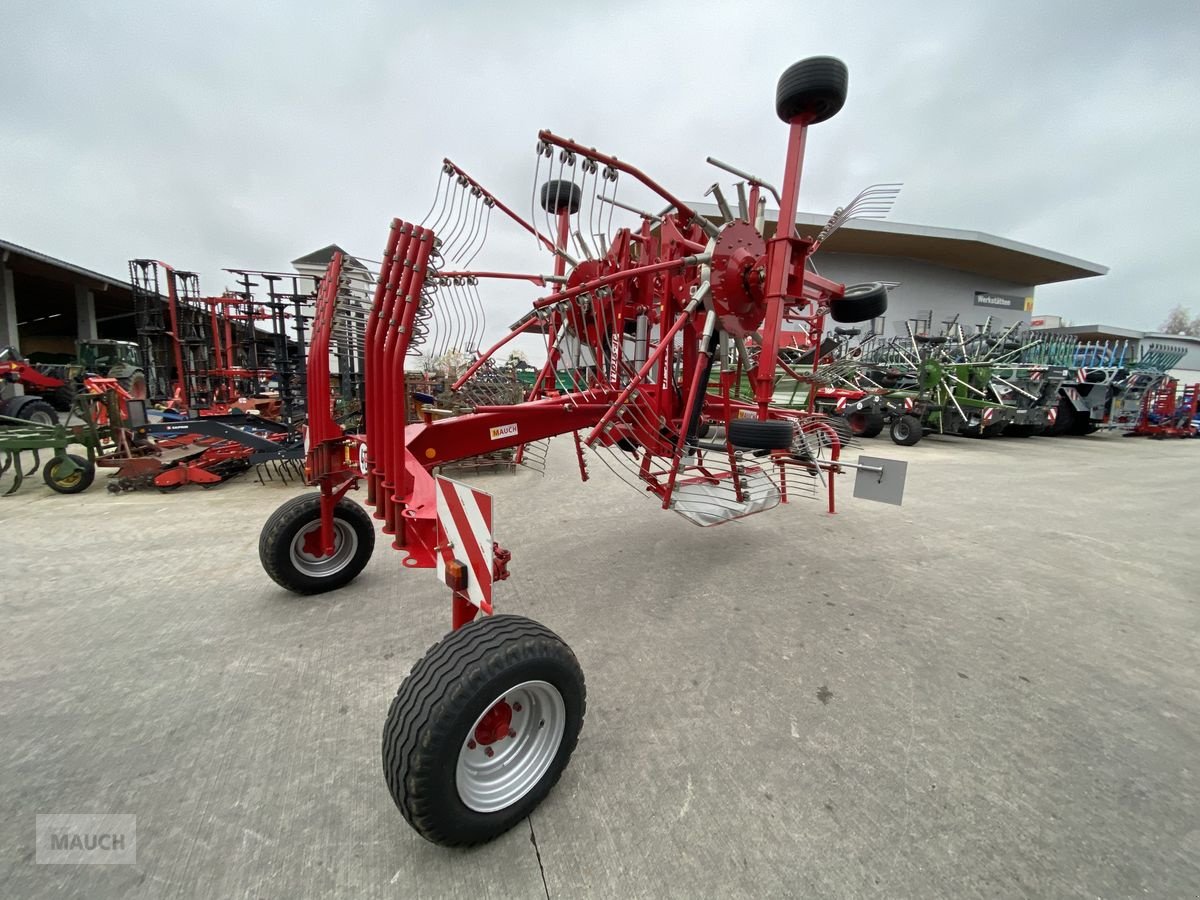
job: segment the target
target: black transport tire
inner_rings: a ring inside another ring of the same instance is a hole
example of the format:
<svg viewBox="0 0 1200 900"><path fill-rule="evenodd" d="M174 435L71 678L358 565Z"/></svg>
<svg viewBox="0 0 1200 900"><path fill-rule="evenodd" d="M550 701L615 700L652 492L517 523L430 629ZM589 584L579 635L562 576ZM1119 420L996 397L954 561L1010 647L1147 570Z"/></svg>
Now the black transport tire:
<svg viewBox="0 0 1200 900"><path fill-rule="evenodd" d="M846 420L852 434L857 437L870 438L877 436L883 431L886 423L882 413L876 412L856 411L846 415Z"/></svg>
<svg viewBox="0 0 1200 900"><path fill-rule="evenodd" d="M711 421L704 419L699 424L697 431L697 437L702 440L706 439L710 436L713 427Z"/></svg>
<svg viewBox="0 0 1200 900"><path fill-rule="evenodd" d="M1090 417L1083 414L1077 414L1067 432L1068 434L1076 436L1085 436L1094 433L1098 430L1098 426L1092 421Z"/></svg>
<svg viewBox="0 0 1200 900"><path fill-rule="evenodd" d="M1057 403L1055 423L1047 427L1044 433L1051 436L1060 436L1068 432L1073 426L1076 415L1076 411L1072 403L1065 397L1060 396Z"/></svg>
<svg viewBox="0 0 1200 900"><path fill-rule="evenodd" d="M47 462L42 471L43 480L53 490L62 494L75 494L85 490L94 482L96 471L95 464L89 459L72 454L65 454L76 467L70 474L63 474L62 467L63 457L55 457Z"/></svg>
<svg viewBox="0 0 1200 900"><path fill-rule="evenodd" d="M127 377L119 378L117 383L134 399L148 399L149 394L148 387L148 383L145 374L139 370Z"/></svg>
<svg viewBox="0 0 1200 900"><path fill-rule="evenodd" d="M576 746L587 706L584 676L574 653L558 635L531 619L510 615L483 617L454 632L432 646L404 680L389 708L382 735L382 764L389 792L406 820L424 839L446 846L468 846L492 840L528 816L557 783ZM490 768L484 755L496 761L486 776L510 782L507 789L496 786L491 809L480 809L479 794L471 794L479 772ZM507 707L508 717L498 733L481 738L480 729L502 707ZM560 700L559 706L537 697L530 685ZM529 759L539 762L503 767ZM500 746L500 753L491 756L492 746ZM529 697L524 706L514 698ZM526 770L524 779L513 774Z"/></svg>
<svg viewBox="0 0 1200 900"><path fill-rule="evenodd" d="M894 443L904 446L911 446L917 444L923 436L923 430L921 422L917 417L909 415L902 415L893 419L890 428L890 437Z"/></svg>
<svg viewBox="0 0 1200 900"><path fill-rule="evenodd" d="M549 180L542 186L540 194L540 204L545 211L552 214L557 214L565 210L572 214L578 212L582 198L581 188L573 182L568 180Z"/></svg>
<svg viewBox="0 0 1200 900"><path fill-rule="evenodd" d="M371 557L375 540L375 531L371 516L358 504L343 497L334 508L335 548L333 557L319 557L306 553L303 544L305 534L320 527L320 493L310 493L292 499L278 508L267 521L260 532L259 549L260 560L265 571L277 584L297 594L310 595L337 589L349 583L361 572Z"/></svg>
<svg viewBox="0 0 1200 900"><path fill-rule="evenodd" d="M807 124L813 124L827 120L836 114L844 105L848 90L848 69L842 61L833 57L817 56L802 60L792 65L781 75L777 84L776 103L777 114L787 124L800 115L807 118Z"/></svg>
<svg viewBox="0 0 1200 900"><path fill-rule="evenodd" d="M888 306L888 292L886 286L881 283L867 283L847 286L843 297L830 299L829 315L836 322L848 323L869 321L884 314Z"/></svg>
<svg viewBox="0 0 1200 900"><path fill-rule="evenodd" d="M9 414L15 417L26 420L35 424L53 426L58 424L59 420L57 413L52 405L39 397L25 397L24 401L14 406L16 412Z"/></svg>
<svg viewBox="0 0 1200 900"><path fill-rule="evenodd" d="M44 395L45 399L59 412L68 412L72 409L77 392L74 384L65 384Z"/></svg>
<svg viewBox="0 0 1200 900"><path fill-rule="evenodd" d="M1007 425L1004 429L1003 434L1008 437L1027 438L1035 434L1039 426L1028 424L1017 424L1013 423Z"/></svg>
<svg viewBox="0 0 1200 900"><path fill-rule="evenodd" d="M737 448L759 450L783 450L790 449L793 443L794 429L791 421L781 420L771 420L763 421L748 419L734 419L729 423L728 442Z"/></svg>

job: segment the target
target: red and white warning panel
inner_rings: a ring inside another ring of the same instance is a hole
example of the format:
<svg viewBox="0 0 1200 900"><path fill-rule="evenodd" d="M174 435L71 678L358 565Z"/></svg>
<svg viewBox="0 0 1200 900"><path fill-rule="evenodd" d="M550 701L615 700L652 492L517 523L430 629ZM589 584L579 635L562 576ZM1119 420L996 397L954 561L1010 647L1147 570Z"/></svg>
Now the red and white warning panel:
<svg viewBox="0 0 1200 900"><path fill-rule="evenodd" d="M439 577L486 614L492 613L494 543L492 533L492 495L442 476L436 476L437 531L438 548L437 569Z"/></svg>

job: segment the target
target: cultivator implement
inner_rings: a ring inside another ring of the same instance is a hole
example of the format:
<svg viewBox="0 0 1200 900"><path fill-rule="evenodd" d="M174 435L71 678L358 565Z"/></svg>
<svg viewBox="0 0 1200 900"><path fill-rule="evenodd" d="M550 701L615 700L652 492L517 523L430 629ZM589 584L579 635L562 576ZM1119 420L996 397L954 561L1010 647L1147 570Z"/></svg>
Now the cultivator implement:
<svg viewBox="0 0 1200 900"><path fill-rule="evenodd" d="M409 568L433 568L452 591L452 633L415 666L389 710L383 749L385 774L394 799L409 822L427 839L451 845L488 841L521 819L548 793L569 758L583 719L584 689L578 663L560 638L531 620L493 614L493 584L508 577L510 554L493 540L491 498L438 474L447 465L506 450L522 461L542 459L548 438L569 435L583 481L596 457L643 496L701 526L718 525L772 508L796 495L824 495L834 511L836 475L855 470L855 494L899 503L904 464L878 460L868 466L845 460L843 437L830 418L814 410L820 360L826 354L826 319L850 323L878 317L887 307L883 284L845 286L817 275L808 261L836 226L853 215L878 214L894 195L893 185L873 189L836 213L818 239L802 238L793 230L807 127L835 115L844 100L847 72L838 60L818 58L797 63L780 79L776 110L790 128L782 188L710 158L711 163L738 178L736 212L715 187L720 214L710 220L634 166L546 130L538 133L530 218L521 216L448 159L443 164L433 205L422 223L393 219L365 309L357 307L344 255L334 254L316 300L308 365L306 480L321 490L285 503L264 526L259 547L264 568L280 585L299 593L318 593L346 585L365 567L377 538L372 515ZM365 358L365 430L349 433L336 420L330 370L331 340L346 327L361 339ZM548 254L550 272L506 273L472 269L496 214L519 226ZM483 310L477 286L494 278L529 282L540 294L510 333L482 352ZM522 397L500 391L493 358L518 335L541 335L547 359ZM776 405L781 371L807 387L808 403L791 409ZM651 212L617 197L623 185L654 197ZM765 236L766 195L779 203L778 231ZM368 511L345 495L364 482ZM425 362L419 382L405 373L410 358ZM435 392L432 372L449 385Z"/></svg>

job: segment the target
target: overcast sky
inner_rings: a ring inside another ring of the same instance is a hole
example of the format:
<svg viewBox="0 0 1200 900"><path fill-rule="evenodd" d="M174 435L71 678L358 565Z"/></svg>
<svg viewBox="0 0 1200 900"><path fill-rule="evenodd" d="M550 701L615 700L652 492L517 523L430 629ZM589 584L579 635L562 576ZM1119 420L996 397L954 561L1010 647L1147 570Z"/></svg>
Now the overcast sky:
<svg viewBox="0 0 1200 900"><path fill-rule="evenodd" d="M285 268L290 259L333 241L367 257L379 257L391 216L420 220L431 204L442 157L447 155L517 208L528 210L537 130L546 127L634 162L685 198L698 198L718 174L703 161L710 154L767 177L781 175L785 128L774 115L774 88L781 70L806 55L832 54L848 62L850 97L841 114L811 132L800 208L825 213L872 181L904 181L892 220L989 232L1110 266L1107 277L1038 289L1036 310L1076 320L1153 329L1176 302L1200 308L1193 263L1200 249L1200 47L1200 3L1128 2L720 3L495 3L295 2L6 3L0 28L0 237L123 279L129 257L150 256L201 273L203 293L215 294L229 284L222 267ZM528 237L496 221L475 266L548 271L549 265ZM500 334L536 294L511 287L489 293L489 335Z"/></svg>

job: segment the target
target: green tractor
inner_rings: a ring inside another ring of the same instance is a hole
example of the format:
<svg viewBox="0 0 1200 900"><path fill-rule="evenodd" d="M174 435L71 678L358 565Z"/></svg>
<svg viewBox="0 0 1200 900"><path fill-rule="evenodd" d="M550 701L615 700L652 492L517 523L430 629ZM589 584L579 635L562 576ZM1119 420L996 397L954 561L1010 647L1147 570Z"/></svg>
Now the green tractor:
<svg viewBox="0 0 1200 900"><path fill-rule="evenodd" d="M25 385L27 393L36 393L60 411L69 411L74 396L86 375L96 375L113 378L135 399L148 399L148 385L138 345L133 342L108 339L80 339L76 357L31 354L31 364L43 378L43 383Z"/></svg>

